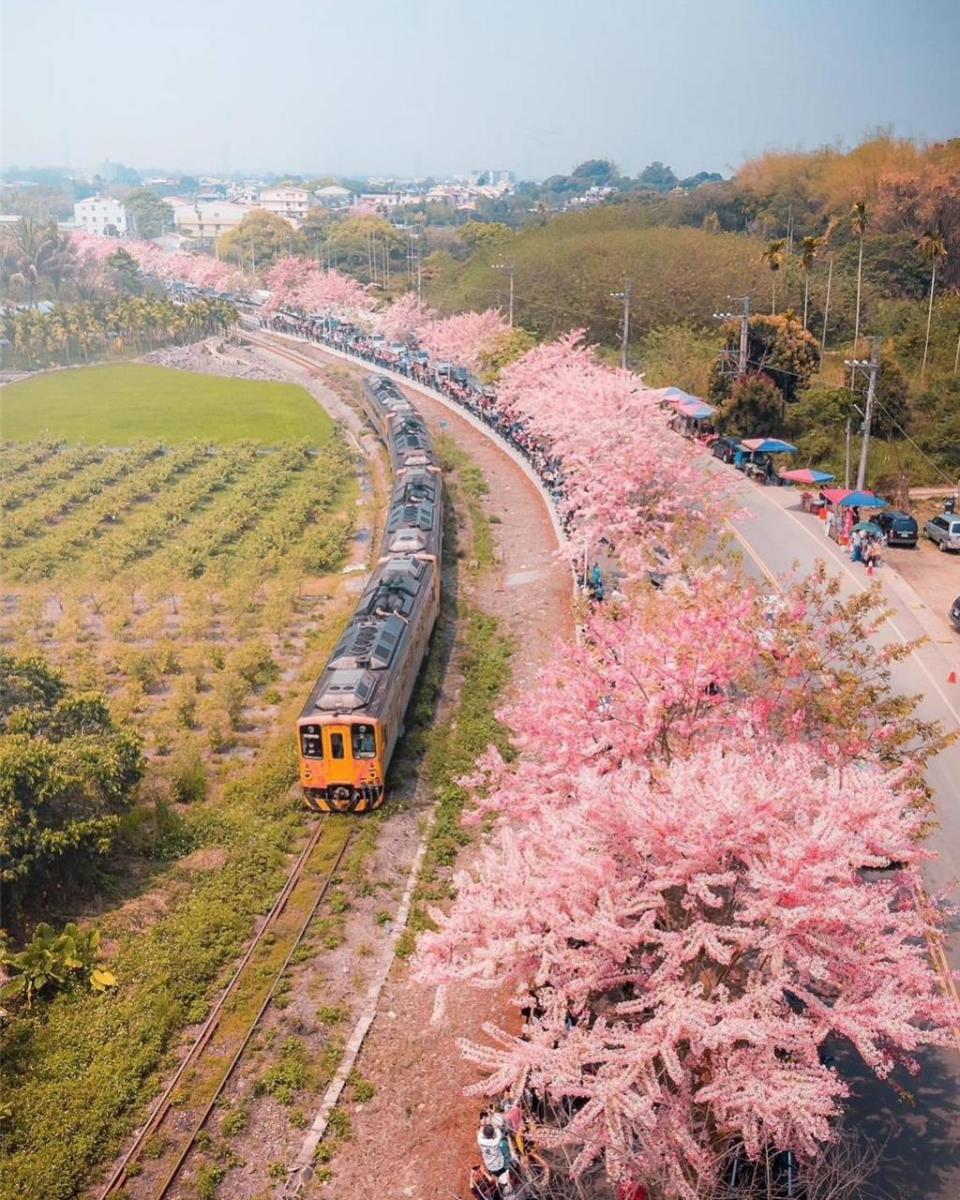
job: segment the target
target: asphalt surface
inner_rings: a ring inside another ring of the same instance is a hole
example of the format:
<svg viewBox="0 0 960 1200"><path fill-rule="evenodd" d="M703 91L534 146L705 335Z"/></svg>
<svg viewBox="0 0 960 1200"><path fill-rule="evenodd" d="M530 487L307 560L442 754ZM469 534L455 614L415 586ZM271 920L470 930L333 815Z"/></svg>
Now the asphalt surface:
<svg viewBox="0 0 960 1200"><path fill-rule="evenodd" d="M854 1087L848 1127L882 1146L882 1164L869 1194L920 1200L958 1200L960 1196L960 1001L953 1045L924 1054L918 1076L904 1074L889 1082L879 1082L850 1060L839 1058ZM745 515L731 522L748 573L782 583L809 572L820 559L839 580L845 597L867 588L874 580L824 533L823 522L800 511L800 489L762 487L744 480L740 491ZM952 671L960 680L960 637L951 630L939 603L929 605L887 561L875 573L893 615L878 634L886 642L927 638L925 643L893 668L892 682L897 692L920 695L919 715L939 721L946 731L960 730L960 684L949 682ZM927 843L938 855L924 870L928 894L960 901L960 742L956 742L930 762L927 773L936 806L937 826ZM960 970L960 922L953 919L942 947L930 947L944 990L956 1000L956 982L949 974ZM957 579L953 595L960 593L960 556L943 556L941 569ZM712 469L732 472L734 468L715 463ZM906 551L886 551L887 558Z"/></svg>

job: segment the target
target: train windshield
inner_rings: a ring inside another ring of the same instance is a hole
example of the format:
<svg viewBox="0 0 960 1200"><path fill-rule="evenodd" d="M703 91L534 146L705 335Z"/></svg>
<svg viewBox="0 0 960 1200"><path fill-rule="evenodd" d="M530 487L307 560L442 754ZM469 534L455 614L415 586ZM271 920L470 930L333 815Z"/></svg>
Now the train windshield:
<svg viewBox="0 0 960 1200"><path fill-rule="evenodd" d="M319 725L307 725L301 727L300 734L302 755L307 758L323 759L323 754L321 734Z"/></svg>
<svg viewBox="0 0 960 1200"><path fill-rule="evenodd" d="M376 757L376 747L374 729L372 725L362 724L354 724L352 728L352 754L355 759L369 759Z"/></svg>

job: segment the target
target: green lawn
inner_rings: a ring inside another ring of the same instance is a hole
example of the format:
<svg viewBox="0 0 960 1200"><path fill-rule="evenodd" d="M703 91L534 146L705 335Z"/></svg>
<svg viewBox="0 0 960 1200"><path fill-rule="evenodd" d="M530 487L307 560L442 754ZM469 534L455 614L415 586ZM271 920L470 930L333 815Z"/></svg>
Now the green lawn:
<svg viewBox="0 0 960 1200"><path fill-rule="evenodd" d="M268 444L307 438L316 445L327 441L333 423L305 390L293 384L230 379L141 364L117 364L51 372L0 388L0 431L5 440L29 440L41 436L117 446L143 438L175 443L196 439L224 442L252 439Z"/></svg>

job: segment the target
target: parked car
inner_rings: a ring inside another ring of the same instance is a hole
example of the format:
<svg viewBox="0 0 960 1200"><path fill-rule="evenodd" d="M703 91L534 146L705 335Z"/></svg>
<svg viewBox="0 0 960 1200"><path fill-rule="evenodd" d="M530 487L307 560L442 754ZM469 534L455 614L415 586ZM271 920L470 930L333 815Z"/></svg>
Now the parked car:
<svg viewBox="0 0 960 1200"><path fill-rule="evenodd" d="M919 538L919 528L915 519L909 514L895 510L884 510L871 519L883 530L888 547L896 545L916 548Z"/></svg>
<svg viewBox="0 0 960 1200"><path fill-rule="evenodd" d="M950 619L955 629L960 633L960 596L957 596L952 605L949 613Z"/></svg>
<svg viewBox="0 0 960 1200"><path fill-rule="evenodd" d="M960 517L949 513L944 513L927 521L925 525L925 534L932 541L936 543L941 551L955 550L960 552Z"/></svg>
<svg viewBox="0 0 960 1200"><path fill-rule="evenodd" d="M740 440L734 437L720 436L713 443L711 447L711 451L714 456L727 463L733 462L735 454L740 445Z"/></svg>

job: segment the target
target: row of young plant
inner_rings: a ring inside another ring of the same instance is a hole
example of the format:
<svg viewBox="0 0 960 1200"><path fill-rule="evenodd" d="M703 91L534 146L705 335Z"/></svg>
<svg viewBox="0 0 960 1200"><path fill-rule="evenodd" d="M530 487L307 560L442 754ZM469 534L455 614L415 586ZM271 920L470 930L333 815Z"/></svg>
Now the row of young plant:
<svg viewBox="0 0 960 1200"><path fill-rule="evenodd" d="M36 447L26 444L22 452L24 458L22 470L10 473L13 477L7 479L0 487L0 509L15 510L29 500L68 480L89 465L101 462L107 452L101 447L76 446L65 448L60 444L52 454L45 453L49 443L39 443ZM26 467L32 468L27 475Z"/></svg>
<svg viewBox="0 0 960 1200"><path fill-rule="evenodd" d="M248 469L257 456L254 445L239 444L188 457L193 466L177 472L175 485L158 494L143 498L127 513L122 513L111 503L96 502L103 512L102 522L98 526L92 554L88 549L84 557L99 576L109 575L156 551L173 531L189 522L195 509L213 493L228 486L237 474ZM7 568L14 576L27 580L43 578L56 572L63 551L69 559L76 542L72 526L74 521L85 531L88 527L86 514L81 511L48 528L46 533L11 555ZM109 500L109 492L102 499Z"/></svg>
<svg viewBox="0 0 960 1200"><path fill-rule="evenodd" d="M100 496L132 475L136 476L164 451L160 445L130 447L110 453L100 460L90 464L54 488L49 488L30 501L23 504L7 516L5 523L5 540L10 547L20 545L79 507Z"/></svg>
<svg viewBox="0 0 960 1200"><path fill-rule="evenodd" d="M565 510L577 551L606 545L627 574L616 598L593 609L582 636L506 714L511 753L490 750L473 773L474 818L492 822L493 832L448 910L431 910L438 931L423 934L415 962L418 976L442 988L499 988L518 1013L463 1049L481 1068L480 1093L535 1091L555 1115L537 1134L543 1142L573 1149L575 1175L599 1165L618 1184L641 1183L656 1196L700 1200L718 1187L731 1151L759 1158L773 1148L815 1161L835 1136L850 1088L832 1060L833 1047L844 1045L881 1078L914 1063L921 1047L944 1042L951 1015L925 951L925 937L938 935L942 919L932 907L916 908L928 807L920 776L925 760L943 745L939 729L916 716L916 701L892 693L889 668L913 648L879 644L885 612L875 593L844 600L824 569L773 596L708 551L729 503L706 480L695 449L668 431L657 397L627 372L606 369L575 335L535 349L502 374L496 403L564 464Z"/></svg>
<svg viewBox="0 0 960 1200"><path fill-rule="evenodd" d="M0 446L0 480L5 481L0 486L0 507L5 508L15 506L17 493L15 486L12 493L8 493L7 483L13 477L34 469L59 452L64 446L64 442L47 439L42 439L37 441L27 443L9 441ZM13 497L13 505L7 502L8 494Z"/></svg>

